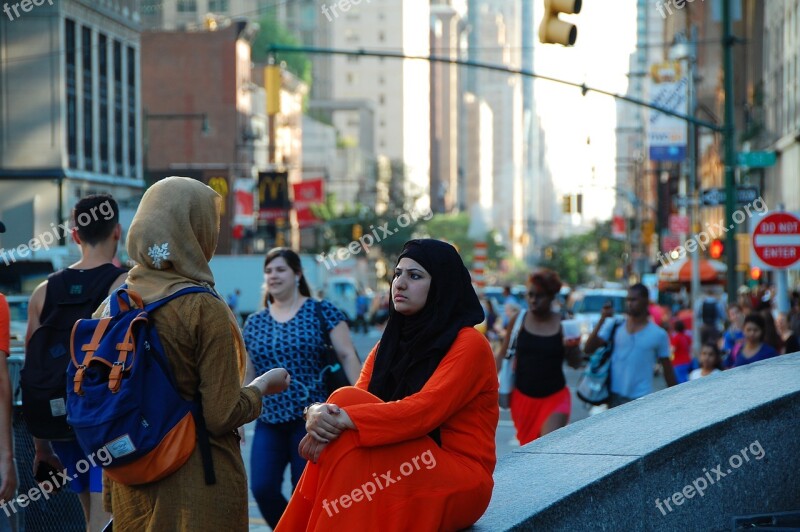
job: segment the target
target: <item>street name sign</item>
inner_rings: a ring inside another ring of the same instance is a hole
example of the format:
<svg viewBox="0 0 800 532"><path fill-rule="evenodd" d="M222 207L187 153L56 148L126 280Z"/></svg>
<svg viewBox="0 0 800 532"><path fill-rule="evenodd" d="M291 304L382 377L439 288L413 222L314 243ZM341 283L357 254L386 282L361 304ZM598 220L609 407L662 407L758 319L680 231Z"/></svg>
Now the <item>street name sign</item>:
<svg viewBox="0 0 800 532"><path fill-rule="evenodd" d="M714 187L716 188L703 189L700 194L700 201L703 206L715 206L724 205L726 197L725 189L721 187ZM742 205L749 204L758 199L760 193L758 187L752 186L738 186L736 192L737 196L736 203Z"/></svg>
<svg viewBox="0 0 800 532"><path fill-rule="evenodd" d="M773 151L757 151L755 152L739 152L737 155L737 161L739 166L754 168L770 167L775 165L777 160L777 154Z"/></svg>

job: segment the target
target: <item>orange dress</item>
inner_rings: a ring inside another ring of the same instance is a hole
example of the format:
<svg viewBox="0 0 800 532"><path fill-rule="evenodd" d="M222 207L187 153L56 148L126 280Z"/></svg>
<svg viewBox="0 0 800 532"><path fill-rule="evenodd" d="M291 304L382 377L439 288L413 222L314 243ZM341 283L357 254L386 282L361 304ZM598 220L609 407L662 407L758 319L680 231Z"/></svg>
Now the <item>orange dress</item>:
<svg viewBox="0 0 800 532"><path fill-rule="evenodd" d="M348 430L323 450L317 464L308 463L276 531L380 530L385 531L458 530L472 525L484 512L490 501L496 460L495 433L499 417L497 376L491 349L485 337L472 327L464 327L434 373L420 391L399 401L384 402L367 391L372 373L376 348L369 354L356 386L336 390L329 400L346 410L358 430ZM438 446L427 434L439 426L442 446Z"/></svg>

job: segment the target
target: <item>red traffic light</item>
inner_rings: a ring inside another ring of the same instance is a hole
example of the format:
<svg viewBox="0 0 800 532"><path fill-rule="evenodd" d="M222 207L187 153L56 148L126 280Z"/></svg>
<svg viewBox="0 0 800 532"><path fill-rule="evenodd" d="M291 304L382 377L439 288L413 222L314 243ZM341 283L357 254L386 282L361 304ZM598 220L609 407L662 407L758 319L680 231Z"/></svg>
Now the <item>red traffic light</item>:
<svg viewBox="0 0 800 532"><path fill-rule="evenodd" d="M751 279L758 281L761 278L762 274L762 270L758 267L752 267L750 270L750 275Z"/></svg>
<svg viewBox="0 0 800 532"><path fill-rule="evenodd" d="M719 259L724 252L724 243L720 240L717 239L712 241L709 247L709 254L712 259Z"/></svg>

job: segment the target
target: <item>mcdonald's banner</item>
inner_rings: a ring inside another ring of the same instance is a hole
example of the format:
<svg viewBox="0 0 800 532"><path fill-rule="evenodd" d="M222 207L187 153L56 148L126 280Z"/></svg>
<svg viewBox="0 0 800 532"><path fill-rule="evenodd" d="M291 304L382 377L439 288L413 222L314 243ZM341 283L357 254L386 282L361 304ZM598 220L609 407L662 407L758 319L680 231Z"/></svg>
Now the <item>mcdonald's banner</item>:
<svg viewBox="0 0 800 532"><path fill-rule="evenodd" d="M259 172L258 187L259 221L274 222L279 219L288 220L291 203L289 198L288 179L288 172L284 171L269 171L265 172Z"/></svg>
<svg viewBox="0 0 800 532"><path fill-rule="evenodd" d="M314 204L322 203L324 197L323 188L324 178L316 178L293 184L294 204L296 210L298 223L300 228L307 227L318 221L311 211L310 206Z"/></svg>

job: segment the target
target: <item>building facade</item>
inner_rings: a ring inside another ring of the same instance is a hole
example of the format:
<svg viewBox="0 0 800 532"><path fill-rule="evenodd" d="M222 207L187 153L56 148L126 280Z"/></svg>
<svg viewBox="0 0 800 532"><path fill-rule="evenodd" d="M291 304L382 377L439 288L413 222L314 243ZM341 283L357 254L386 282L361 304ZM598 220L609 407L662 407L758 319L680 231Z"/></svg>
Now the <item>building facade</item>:
<svg viewBox="0 0 800 532"><path fill-rule="evenodd" d="M79 198L92 193L112 193L120 204L123 226L129 221L144 187L142 162L140 76L140 42L138 2L121 0L101 3L77 0L65 0L31 7L27 12L20 11L18 18L0 17L0 211L9 231L0 237L0 245L7 248L27 243L34 236L53 231L53 226L68 221L70 209Z"/></svg>

